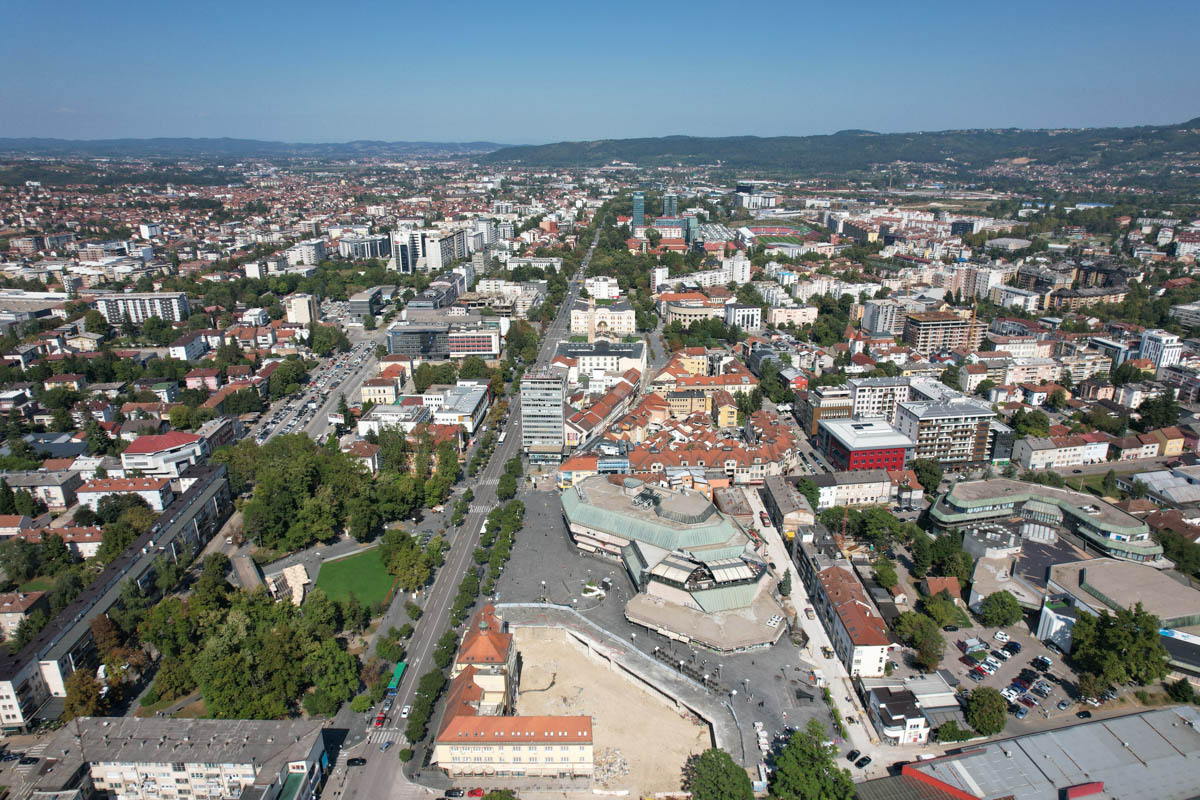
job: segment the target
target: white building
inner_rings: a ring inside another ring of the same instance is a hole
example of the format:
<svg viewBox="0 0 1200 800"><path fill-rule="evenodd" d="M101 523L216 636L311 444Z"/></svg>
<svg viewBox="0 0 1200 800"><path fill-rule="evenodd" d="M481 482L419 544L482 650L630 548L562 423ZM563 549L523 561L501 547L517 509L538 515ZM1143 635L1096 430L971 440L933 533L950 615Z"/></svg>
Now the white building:
<svg viewBox="0 0 1200 800"><path fill-rule="evenodd" d="M182 321L190 314L190 307L186 293L182 292L152 293L135 293L109 294L97 296L93 304L111 325L119 325L123 322L128 321L134 324L140 324L155 315L166 322Z"/></svg>
<svg viewBox="0 0 1200 800"><path fill-rule="evenodd" d="M88 481L75 493L79 502L95 511L104 497L112 494L137 496L146 502L151 509L161 512L169 505L173 497L169 480L165 478L107 478Z"/></svg>
<svg viewBox="0 0 1200 800"><path fill-rule="evenodd" d="M121 454L122 467L128 471L136 470L145 476L176 478L188 467L203 460L208 454L207 442L201 436L175 431L164 434L141 436L134 440Z"/></svg>
<svg viewBox="0 0 1200 800"><path fill-rule="evenodd" d="M614 300L621 295L617 279L609 276L593 276L585 279L584 287L588 294L596 299L609 300Z"/></svg>
<svg viewBox="0 0 1200 800"><path fill-rule="evenodd" d="M314 266L325 260L327 256L324 240L318 238L314 238L297 243L285 251L289 264L293 266L304 265Z"/></svg>
<svg viewBox="0 0 1200 800"><path fill-rule="evenodd" d="M751 331L762 330L762 307L729 303L724 306L724 316L725 324L729 326L736 326L742 330Z"/></svg>
<svg viewBox="0 0 1200 800"><path fill-rule="evenodd" d="M308 294L294 294L286 297L284 302L287 323L295 324L310 325L319 320L317 300L315 296Z"/></svg>
<svg viewBox="0 0 1200 800"><path fill-rule="evenodd" d="M1156 370L1171 366L1179 362L1182 354L1182 344L1178 336L1161 329L1145 330L1142 335L1140 351L1140 357L1148 359L1154 362Z"/></svg>

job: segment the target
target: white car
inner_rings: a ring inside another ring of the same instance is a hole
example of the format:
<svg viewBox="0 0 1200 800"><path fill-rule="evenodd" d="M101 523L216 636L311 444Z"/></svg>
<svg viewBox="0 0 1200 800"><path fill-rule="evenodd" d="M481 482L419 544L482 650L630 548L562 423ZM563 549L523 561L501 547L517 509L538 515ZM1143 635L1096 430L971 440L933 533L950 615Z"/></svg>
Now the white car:
<svg viewBox="0 0 1200 800"><path fill-rule="evenodd" d="M1010 636L1004 630L1000 630L995 633L993 638L997 641L1004 643L1006 643L1010 640Z"/></svg>
<svg viewBox="0 0 1200 800"><path fill-rule="evenodd" d="M412 709L411 705L404 705L401 711L401 719L407 719Z"/></svg>
<svg viewBox="0 0 1200 800"><path fill-rule="evenodd" d="M1001 694L1004 699L1011 703L1015 703L1018 697L1018 692L1011 687L1009 687L1001 691Z"/></svg>

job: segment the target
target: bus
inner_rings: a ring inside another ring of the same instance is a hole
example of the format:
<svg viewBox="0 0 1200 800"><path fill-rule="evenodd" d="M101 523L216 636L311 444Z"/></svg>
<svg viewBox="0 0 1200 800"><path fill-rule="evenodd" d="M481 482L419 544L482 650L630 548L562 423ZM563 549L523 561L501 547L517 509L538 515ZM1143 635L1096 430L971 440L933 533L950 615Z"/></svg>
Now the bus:
<svg viewBox="0 0 1200 800"><path fill-rule="evenodd" d="M507 430L500 432L498 439L498 444L503 444L507 434Z"/></svg>
<svg viewBox="0 0 1200 800"><path fill-rule="evenodd" d="M406 670L406 662L401 662L396 665L391 679L387 688L387 696L393 696L397 694L400 682Z"/></svg>

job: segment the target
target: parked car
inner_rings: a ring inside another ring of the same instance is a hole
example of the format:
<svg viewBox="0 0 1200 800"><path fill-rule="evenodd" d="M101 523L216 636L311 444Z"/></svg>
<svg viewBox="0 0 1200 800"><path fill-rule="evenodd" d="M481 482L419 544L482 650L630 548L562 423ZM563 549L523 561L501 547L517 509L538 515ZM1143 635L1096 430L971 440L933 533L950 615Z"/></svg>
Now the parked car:
<svg viewBox="0 0 1200 800"><path fill-rule="evenodd" d="M870 764L872 760L870 756L864 756L855 763L855 766L860 769L864 768Z"/></svg>
<svg viewBox="0 0 1200 800"><path fill-rule="evenodd" d="M856 761L860 756L861 754L859 750L855 749L848 752L846 756L847 761L852 762Z"/></svg>
<svg viewBox="0 0 1200 800"><path fill-rule="evenodd" d="M1007 643L1010 639L1009 634L1002 630L1000 630L995 633L993 637L995 640L1003 643Z"/></svg>
<svg viewBox="0 0 1200 800"><path fill-rule="evenodd" d="M1052 665L1052 663L1048 657L1044 656L1037 656L1031 663L1034 668L1040 671L1048 670Z"/></svg>
<svg viewBox="0 0 1200 800"><path fill-rule="evenodd" d="M1001 694L1003 698L1011 703L1019 696L1019 692L1013 687L1008 687L1001 691Z"/></svg>
<svg viewBox="0 0 1200 800"><path fill-rule="evenodd" d="M1031 683L1027 680L1022 678L1015 678L1012 683L1015 686L1020 688L1022 692L1027 691L1030 687Z"/></svg>
<svg viewBox="0 0 1200 800"><path fill-rule="evenodd" d="M455 788L446 790L445 796L452 798L460 798L464 796L464 790Z"/></svg>
<svg viewBox="0 0 1200 800"><path fill-rule="evenodd" d="M1005 643L1003 649L1013 655L1019 654L1022 649L1022 645L1016 641L1010 640L1009 642Z"/></svg>
<svg viewBox="0 0 1200 800"><path fill-rule="evenodd" d="M948 632L956 632L960 629L956 626L952 625L943 626L943 631Z"/></svg>
<svg viewBox="0 0 1200 800"><path fill-rule="evenodd" d="M991 655L1001 661L1006 661L1010 659L1011 655L1002 649L998 649L991 651Z"/></svg>
<svg viewBox="0 0 1200 800"><path fill-rule="evenodd" d="M1018 720L1023 719L1028 715L1029 709L1023 706L1019 706L1016 712L1015 716Z"/></svg>
<svg viewBox="0 0 1200 800"><path fill-rule="evenodd" d="M484 789L480 788L474 788L468 791L468 797L483 797L485 793Z"/></svg>
<svg viewBox="0 0 1200 800"><path fill-rule="evenodd" d="M1018 701L1031 708L1041 705L1040 704L1037 699L1029 694L1024 694Z"/></svg>
<svg viewBox="0 0 1200 800"><path fill-rule="evenodd" d="M984 680L987 677L987 675L977 668L972 670L968 673L968 677L973 680L977 682Z"/></svg>
<svg viewBox="0 0 1200 800"><path fill-rule="evenodd" d="M1070 705L1069 701L1064 699L1057 704L1056 708L1061 711L1062 710L1066 710Z"/></svg>
<svg viewBox="0 0 1200 800"><path fill-rule="evenodd" d="M1092 719L1092 713L1086 709L1078 712L1077 711L1076 718L1083 720L1084 719Z"/></svg>

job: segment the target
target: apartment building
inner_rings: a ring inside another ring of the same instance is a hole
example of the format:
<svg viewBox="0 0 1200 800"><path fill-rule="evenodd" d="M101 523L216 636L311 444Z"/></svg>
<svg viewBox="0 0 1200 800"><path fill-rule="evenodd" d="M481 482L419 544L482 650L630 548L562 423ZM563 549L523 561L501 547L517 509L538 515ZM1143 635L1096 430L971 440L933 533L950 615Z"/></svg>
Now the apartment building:
<svg viewBox="0 0 1200 800"><path fill-rule="evenodd" d="M309 294L291 294L284 299L286 321L291 324L311 325L319 320L318 306L316 296Z"/></svg>
<svg viewBox="0 0 1200 800"><path fill-rule="evenodd" d="M950 312L931 311L927 312L910 312L906 315L903 335L905 343L922 353L930 353L962 347L974 350L980 347L986 328L983 323L973 321Z"/></svg>
<svg viewBox="0 0 1200 800"><path fill-rule="evenodd" d="M867 469L863 470L815 474L808 477L818 488L818 512L837 507L846 507L870 505L885 505L889 502L892 491L892 484L886 469Z"/></svg>
<svg viewBox="0 0 1200 800"><path fill-rule="evenodd" d="M89 480L78 489L76 494L80 503L96 511L101 500L108 495L134 495L145 501L151 509L161 512L169 505L174 496L167 478L107 478Z"/></svg>
<svg viewBox="0 0 1200 800"><path fill-rule="evenodd" d="M313 800L329 765L321 720L184 720L124 717L83 717L60 729L47 743L41 755L54 765L53 771L39 776L34 796L85 797L95 792L112 797L134 797L143 799L252 797L258 800Z"/></svg>
<svg viewBox="0 0 1200 800"><path fill-rule="evenodd" d="M207 457L209 450L207 443L201 436L175 431L164 434L141 436L131 442L121 454L122 467L128 472L138 470L145 476L177 479L188 467L199 463Z"/></svg>
<svg viewBox="0 0 1200 800"><path fill-rule="evenodd" d="M896 428L914 442L913 457L931 459L943 464L960 463L980 463L989 459L990 450L991 422L995 415L987 405L967 398L958 398L946 402L930 401L912 401L900 403L897 409Z"/></svg>
<svg viewBox="0 0 1200 800"><path fill-rule="evenodd" d="M1016 440L1013 447L1012 460L1025 469L1059 469L1079 465L1105 463L1109 449L1109 439L1105 434L1094 432L1089 434L1060 437L1028 437Z"/></svg>
<svg viewBox="0 0 1200 800"><path fill-rule="evenodd" d="M182 292L154 293L135 293L100 295L95 298L93 305L104 317L109 324L116 326L126 321L136 324L141 324L154 315L167 322L183 321L190 313L190 307L186 293Z"/></svg>
<svg viewBox="0 0 1200 800"><path fill-rule="evenodd" d="M828 543L811 544L802 541L797 545L796 564L797 570L807 590L811 604L829 636L835 653L852 677L878 677L884 675L888 651L891 645L886 625L847 561Z"/></svg>

